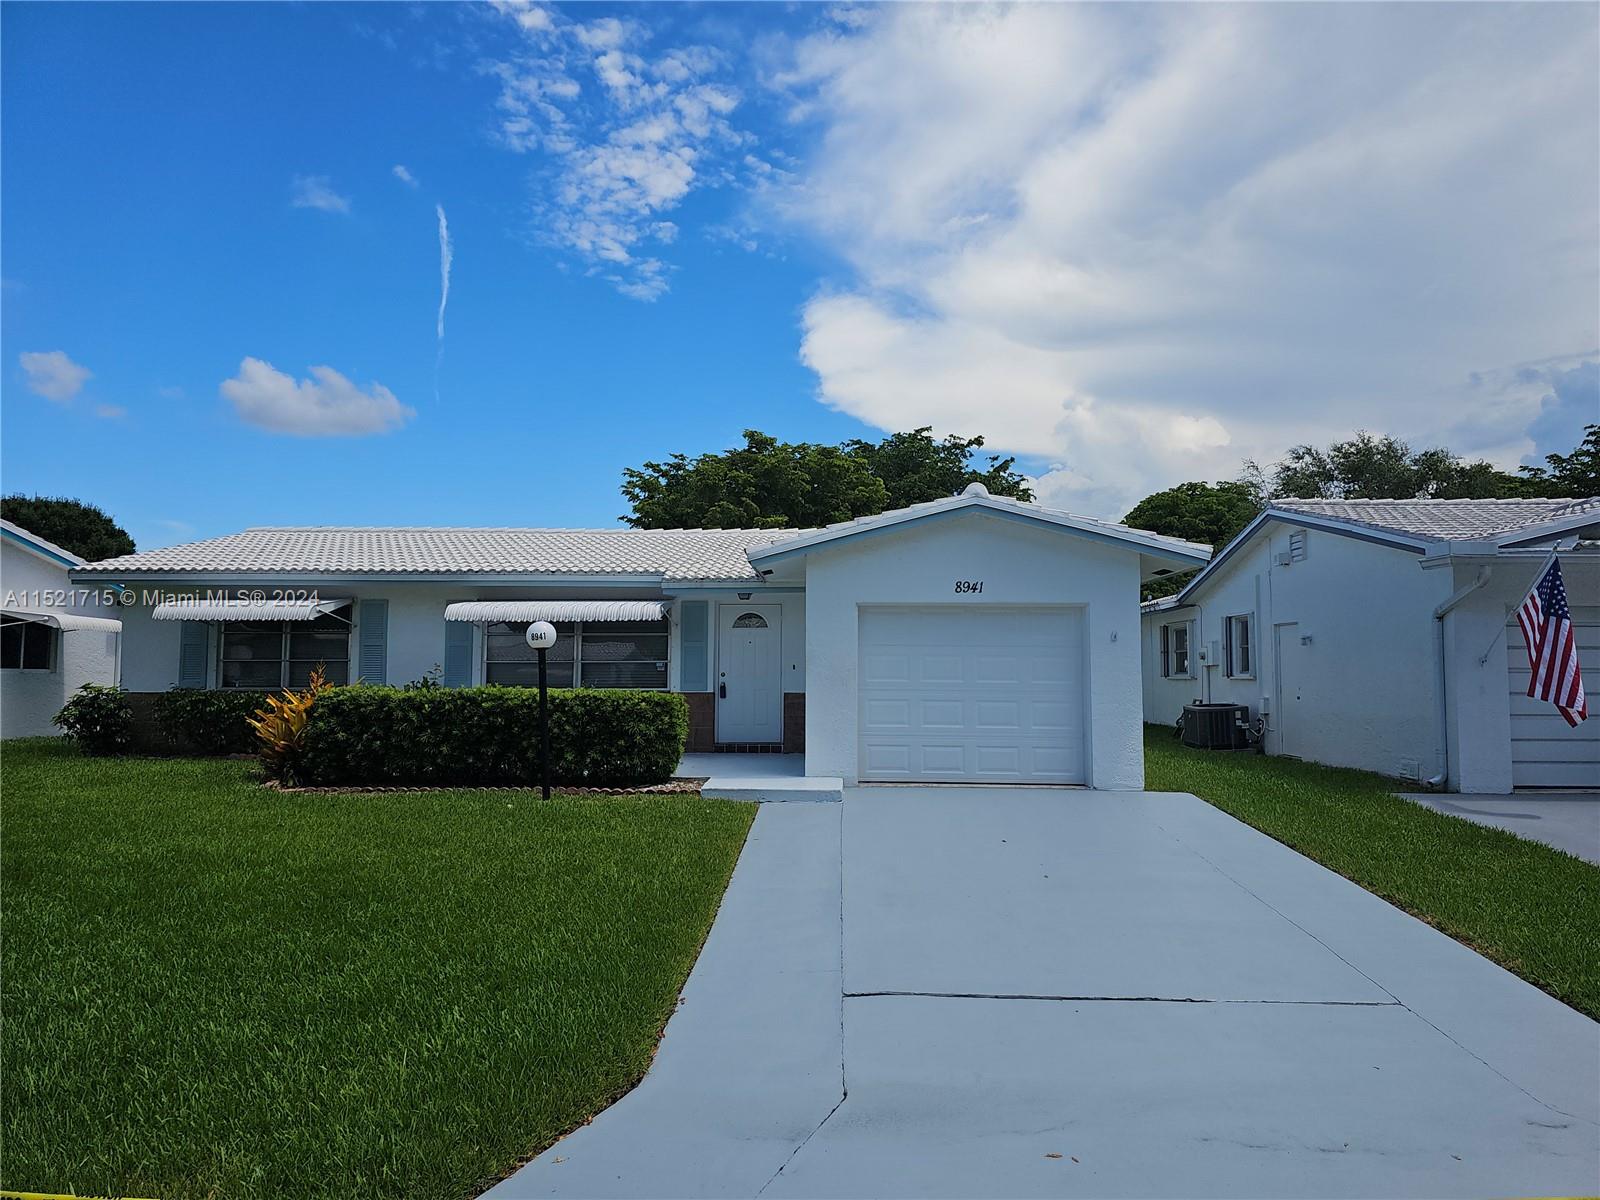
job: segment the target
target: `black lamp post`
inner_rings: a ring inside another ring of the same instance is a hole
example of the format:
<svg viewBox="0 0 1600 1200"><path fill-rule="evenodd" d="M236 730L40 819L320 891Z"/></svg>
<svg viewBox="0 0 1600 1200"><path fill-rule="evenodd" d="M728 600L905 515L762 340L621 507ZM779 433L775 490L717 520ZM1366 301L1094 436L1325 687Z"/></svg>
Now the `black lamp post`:
<svg viewBox="0 0 1600 1200"><path fill-rule="evenodd" d="M526 643L538 653L540 743L541 754L542 798L547 802L550 798L550 757L548 711L547 666L547 650L555 644L557 635L554 625L546 621L535 621L530 624L525 635Z"/></svg>

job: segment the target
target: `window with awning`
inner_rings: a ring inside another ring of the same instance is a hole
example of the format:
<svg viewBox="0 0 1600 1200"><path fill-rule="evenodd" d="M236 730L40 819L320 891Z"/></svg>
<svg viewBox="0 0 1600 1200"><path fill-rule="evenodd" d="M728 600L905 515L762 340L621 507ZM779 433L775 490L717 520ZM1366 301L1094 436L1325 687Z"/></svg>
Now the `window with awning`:
<svg viewBox="0 0 1600 1200"><path fill-rule="evenodd" d="M484 625L484 682L506 686L538 686L537 653L526 645L525 632L531 621L546 620L557 626L557 644L546 653L549 686L665 690L668 685L668 603L664 601L505 601L457 602L446 607L446 620L475 622Z"/></svg>
<svg viewBox="0 0 1600 1200"><path fill-rule="evenodd" d="M350 623L335 614L326 613L290 620L228 621L221 623L219 684L222 688L276 690L282 688L304 688L308 683L312 671L320 665L329 684L346 684L349 679Z"/></svg>

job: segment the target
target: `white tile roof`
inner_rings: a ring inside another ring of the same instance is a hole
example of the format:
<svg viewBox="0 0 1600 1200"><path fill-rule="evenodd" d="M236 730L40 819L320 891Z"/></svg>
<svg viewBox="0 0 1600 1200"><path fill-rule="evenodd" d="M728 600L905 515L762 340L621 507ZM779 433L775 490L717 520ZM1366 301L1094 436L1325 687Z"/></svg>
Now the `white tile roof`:
<svg viewBox="0 0 1600 1200"><path fill-rule="evenodd" d="M679 581L719 580L752 581L759 578L745 556L746 548L797 537L798 530L685 530L371 527L260 527L235 534L96 562L76 573L115 576L162 573L217 575L254 572L277 575L432 574L644 575Z"/></svg>
<svg viewBox="0 0 1600 1200"><path fill-rule="evenodd" d="M1581 499L1334 500L1274 499L1269 508L1290 513L1296 512L1431 540L1458 540L1488 538L1591 512L1600 523L1600 496Z"/></svg>

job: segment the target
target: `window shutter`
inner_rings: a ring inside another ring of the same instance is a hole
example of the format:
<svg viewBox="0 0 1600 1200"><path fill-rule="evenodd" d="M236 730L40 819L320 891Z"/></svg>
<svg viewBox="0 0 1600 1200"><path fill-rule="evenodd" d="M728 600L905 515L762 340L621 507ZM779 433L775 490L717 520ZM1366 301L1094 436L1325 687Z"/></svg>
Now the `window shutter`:
<svg viewBox="0 0 1600 1200"><path fill-rule="evenodd" d="M1163 624L1160 628L1160 648L1161 676L1165 678L1171 676L1170 653L1171 627Z"/></svg>
<svg viewBox="0 0 1600 1200"><path fill-rule="evenodd" d="M177 687L203 689L207 687L209 671L209 624L197 621L185 621L180 623L180 650Z"/></svg>
<svg viewBox="0 0 1600 1200"><path fill-rule="evenodd" d="M357 675L360 680L369 684L381 685L386 683L387 633L387 599L365 599L360 602L358 617L359 633Z"/></svg>
<svg viewBox="0 0 1600 1200"><path fill-rule="evenodd" d="M1234 619L1230 617L1224 619L1223 632L1223 651L1225 675L1231 678L1234 674L1234 665L1232 649Z"/></svg>
<svg viewBox="0 0 1600 1200"><path fill-rule="evenodd" d="M680 690L684 692L705 692L710 690L708 657L709 641L709 603L705 601L688 601L680 603L680 641L681 649Z"/></svg>
<svg viewBox="0 0 1600 1200"><path fill-rule="evenodd" d="M446 687L456 688L470 686L472 677L473 626L467 622L447 621L445 625L445 650L441 683Z"/></svg>

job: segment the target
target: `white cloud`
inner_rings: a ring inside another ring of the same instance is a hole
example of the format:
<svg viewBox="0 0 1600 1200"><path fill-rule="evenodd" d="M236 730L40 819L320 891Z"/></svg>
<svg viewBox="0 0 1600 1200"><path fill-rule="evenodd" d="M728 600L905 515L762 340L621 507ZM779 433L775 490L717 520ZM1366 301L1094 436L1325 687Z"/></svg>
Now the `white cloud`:
<svg viewBox="0 0 1600 1200"><path fill-rule="evenodd" d="M500 82L496 132L502 144L518 152L541 152L548 157L547 175L536 188L536 237L579 259L589 273L605 279L625 295L650 301L667 292L671 268L659 255L678 230L668 217L695 189L723 184L746 139L729 121L741 98L736 90L713 77L728 69L721 55L709 47L689 44L652 52L649 31L636 22L609 17L576 23L529 5L501 2L494 9L515 21L524 38L517 54L484 68Z"/></svg>
<svg viewBox="0 0 1600 1200"><path fill-rule="evenodd" d="M292 183L291 203L293 207L314 209L327 212L346 214L350 211L351 205L349 198L334 191L328 176L296 176Z"/></svg>
<svg viewBox="0 0 1600 1200"><path fill-rule="evenodd" d="M311 378L298 380L258 358L245 357L236 376L221 383L220 391L246 423L274 432L305 436L346 436L387 432L404 424L415 415L414 410L400 403L389 389L375 382L363 388L328 366L315 366L310 369Z"/></svg>
<svg viewBox="0 0 1600 1200"><path fill-rule="evenodd" d="M120 419L126 417L128 410L123 406L108 404L98 404L95 408L96 415L104 419Z"/></svg>
<svg viewBox="0 0 1600 1200"><path fill-rule="evenodd" d="M413 189L419 186L418 181L412 172L404 164L396 164L391 169L395 178Z"/></svg>
<svg viewBox="0 0 1600 1200"><path fill-rule="evenodd" d="M69 402L80 392L86 381L93 376L90 370L74 362L61 350L46 352L24 352L19 355L19 362L26 376L29 389L39 395L59 403Z"/></svg>
<svg viewBox="0 0 1600 1200"><path fill-rule="evenodd" d="M451 270L453 259L453 249L445 211L441 204L436 204L440 258L440 298L437 316L437 337L442 347L445 330L445 315L449 295Z"/></svg>
<svg viewBox="0 0 1600 1200"><path fill-rule="evenodd" d="M1593 67L1597 17L1592 8L1389 6L902 6L861 11L799 43L776 82L816 149L763 196L773 218L813 232L849 264L847 277L806 304L802 350L826 402L884 429L931 423L1055 464L1040 480L1043 495L1096 514L1118 516L1145 493L1183 479L1233 477L1243 456L1271 459L1293 442L1330 440L1362 426L1514 462L1535 444L1529 428L1544 406L1565 429L1574 405L1551 379L1498 390L1470 383L1531 360L1567 360L1592 348L1600 321L1600 90Z"/></svg>

